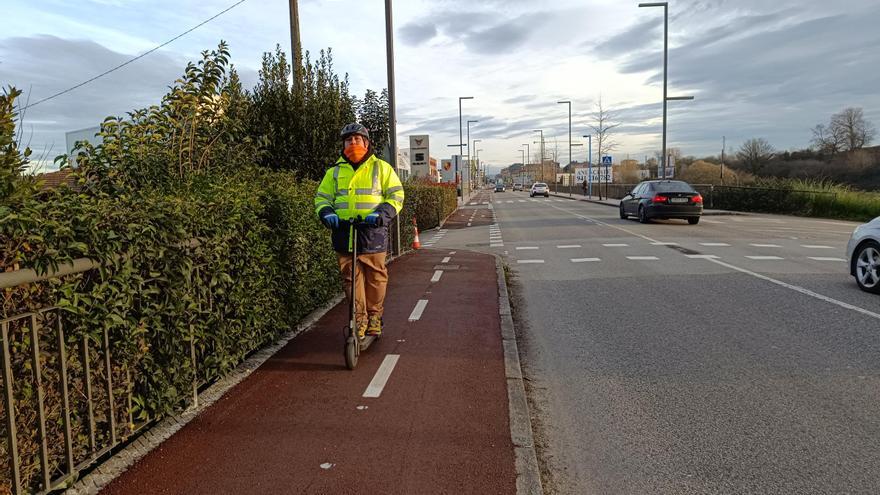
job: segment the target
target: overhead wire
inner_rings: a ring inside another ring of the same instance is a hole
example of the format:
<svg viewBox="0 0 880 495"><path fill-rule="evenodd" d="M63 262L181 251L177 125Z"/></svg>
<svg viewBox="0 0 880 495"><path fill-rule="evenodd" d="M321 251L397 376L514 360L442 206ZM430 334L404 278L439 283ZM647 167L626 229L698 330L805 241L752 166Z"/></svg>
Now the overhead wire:
<svg viewBox="0 0 880 495"><path fill-rule="evenodd" d="M202 22L167 41L157 46L106 71L76 85L27 105L19 110L23 111L68 93L88 84L130 64L164 47L217 18L248 0L240 0L227 8Z"/></svg>

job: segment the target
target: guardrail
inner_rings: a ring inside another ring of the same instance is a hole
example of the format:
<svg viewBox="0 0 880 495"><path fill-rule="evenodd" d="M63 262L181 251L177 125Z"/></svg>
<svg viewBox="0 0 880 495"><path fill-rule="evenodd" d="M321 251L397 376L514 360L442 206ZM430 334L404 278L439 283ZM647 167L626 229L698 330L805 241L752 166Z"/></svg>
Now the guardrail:
<svg viewBox="0 0 880 495"><path fill-rule="evenodd" d="M37 492L44 493L62 488L75 479L81 471L95 464L123 442L150 426L155 419L144 415L135 419L133 402L134 380L129 364L115 360L107 324L99 332L78 330L83 335L71 338L67 331L72 322L65 315L65 308L58 304L41 304L28 311L23 311L0 320L3 402L4 450L0 456L8 466L8 479L0 478L0 492L8 491L14 494ZM0 274L0 287L8 297L12 290L44 282L49 284L63 277L81 277L84 282L102 267L95 261L83 258L59 266L56 270L41 274L27 268ZM188 340L193 373L190 404L198 406L198 389L212 380L199 378L196 341L191 332ZM200 312L203 304L212 305L212 292L207 292L207 300L197 297L202 291L195 291ZM156 279L144 279L139 291L150 290ZM202 266L195 266L193 279L200 280ZM63 447L49 440L63 435ZM33 471L35 456L39 454L38 473ZM131 304L140 303L136 297Z"/></svg>

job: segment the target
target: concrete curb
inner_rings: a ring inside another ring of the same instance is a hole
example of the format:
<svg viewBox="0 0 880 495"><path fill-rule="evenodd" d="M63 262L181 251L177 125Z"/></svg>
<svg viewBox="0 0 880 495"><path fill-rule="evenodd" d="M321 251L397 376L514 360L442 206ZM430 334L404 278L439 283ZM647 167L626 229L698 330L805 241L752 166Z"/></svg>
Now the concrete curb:
<svg viewBox="0 0 880 495"><path fill-rule="evenodd" d="M497 278L499 293L499 310L509 404L509 417L512 442L514 446L517 477L517 495L534 495L543 494L543 490L534 442L529 410L522 375L514 326L502 260L499 256L495 255Z"/></svg>
<svg viewBox="0 0 880 495"><path fill-rule="evenodd" d="M571 197L566 195L555 193L550 193L551 196L558 197L564 199L575 200L611 207L618 208L618 204L610 204L602 200L584 199L582 197L574 196ZM749 213L725 210L710 210L703 210L703 216L749 216Z"/></svg>
<svg viewBox="0 0 880 495"><path fill-rule="evenodd" d="M154 449L202 412L211 406L231 389L240 383L300 333L307 331L328 312L343 300L344 295L340 293L324 306L312 312L299 323L296 328L283 335L276 343L257 352L237 366L230 374L221 379L199 394L198 407L188 409L179 414L167 417L152 427L147 429L132 441L121 451L113 456L65 491L66 495L96 494Z"/></svg>

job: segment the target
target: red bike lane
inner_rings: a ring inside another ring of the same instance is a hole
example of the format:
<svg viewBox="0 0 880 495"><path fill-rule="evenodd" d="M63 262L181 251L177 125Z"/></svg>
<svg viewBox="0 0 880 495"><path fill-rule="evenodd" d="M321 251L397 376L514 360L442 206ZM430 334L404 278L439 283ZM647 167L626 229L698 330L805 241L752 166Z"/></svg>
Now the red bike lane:
<svg viewBox="0 0 880 495"><path fill-rule="evenodd" d="M318 321L311 331L298 336L241 383L104 489L107 494L184 493L401 493L516 493L516 473L509 415L494 257L466 251L424 250L392 262L385 314L385 335L360 356L357 370L346 370L343 354L347 304L340 304ZM363 397L384 361L397 361L378 398ZM416 308L420 300L428 301L420 316Z"/></svg>

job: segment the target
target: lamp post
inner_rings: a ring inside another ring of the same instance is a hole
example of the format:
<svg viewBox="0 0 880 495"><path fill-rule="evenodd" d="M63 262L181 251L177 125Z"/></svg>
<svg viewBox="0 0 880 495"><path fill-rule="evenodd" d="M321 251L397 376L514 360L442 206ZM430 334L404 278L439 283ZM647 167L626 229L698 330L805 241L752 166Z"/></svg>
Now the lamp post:
<svg viewBox="0 0 880 495"><path fill-rule="evenodd" d="M667 97L668 65L668 2L653 2L651 3L640 3L638 7L663 7L664 11L664 53L663 86L663 122L662 135L661 178L666 178L667 149L667 102L675 100L693 100L693 96L671 97Z"/></svg>
<svg viewBox="0 0 880 495"><path fill-rule="evenodd" d="M392 0L385 0L386 40L387 72L388 96L389 113L390 163L395 171L398 171L397 153L396 118L396 101L395 80L394 61L393 38L393 19ZM398 214L395 221L396 229L395 237L397 250L395 254L400 255L402 251L401 248L400 219ZM299 61L299 53L297 53L294 60Z"/></svg>
<svg viewBox="0 0 880 495"><path fill-rule="evenodd" d="M558 101L557 104L568 104L569 129L569 167L572 162L572 153L571 130L571 101L565 100L567 101ZM571 185L569 185L569 191L571 197ZM558 184L557 186L557 194L558 192Z"/></svg>
<svg viewBox="0 0 880 495"><path fill-rule="evenodd" d="M467 96L458 98L459 108L459 124L460 129L459 150L459 162L463 156L463 150L464 142L463 144L462 113L462 100L475 98L471 96ZM455 165L455 170L456 186L458 190L458 163L456 160ZM459 191L459 196L463 196L463 191Z"/></svg>
<svg viewBox="0 0 880 495"><path fill-rule="evenodd" d="M522 184L523 182L522 177L523 171L525 168L525 151L521 147L520 151L522 156L522 167L520 173L520 183Z"/></svg>
<svg viewBox="0 0 880 495"><path fill-rule="evenodd" d="M526 144L521 145L526 147L526 156L529 161L531 160L529 144L528 143L524 143ZM526 172L527 172L527 167L525 168ZM525 186L524 182L523 180L523 183Z"/></svg>
<svg viewBox="0 0 880 495"><path fill-rule="evenodd" d="M592 197L592 159L591 134L582 136L588 138L588 184L589 192L588 190L589 197Z"/></svg>
<svg viewBox="0 0 880 495"><path fill-rule="evenodd" d="M479 165L474 163L474 158L476 157L471 155L471 150L476 150L476 143L481 142L481 139L476 139L471 142L471 146L469 149L469 187L471 184L473 179L472 178L475 174L475 167ZM473 155L477 154L474 151Z"/></svg>
<svg viewBox="0 0 880 495"><path fill-rule="evenodd" d="M541 174L542 182L546 182L544 179L544 145L543 130L539 129L532 132L540 132L540 137L541 153L540 162Z"/></svg>

